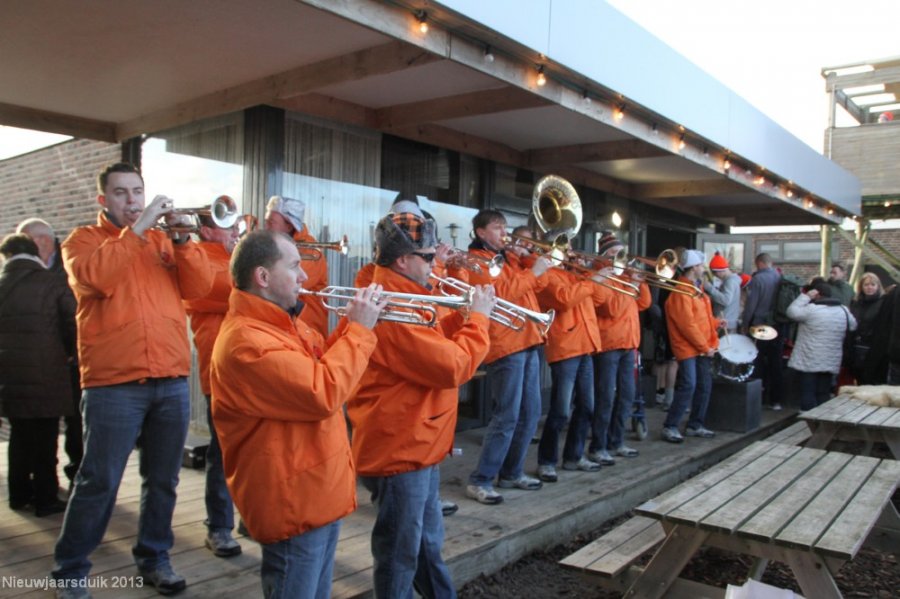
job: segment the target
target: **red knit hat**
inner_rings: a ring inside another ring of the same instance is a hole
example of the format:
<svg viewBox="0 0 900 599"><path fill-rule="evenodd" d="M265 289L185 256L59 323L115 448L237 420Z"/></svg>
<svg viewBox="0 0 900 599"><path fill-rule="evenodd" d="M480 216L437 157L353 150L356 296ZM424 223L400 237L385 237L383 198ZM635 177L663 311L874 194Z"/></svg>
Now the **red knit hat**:
<svg viewBox="0 0 900 599"><path fill-rule="evenodd" d="M714 256L710 262L709 266L712 271L725 270L729 268L728 261L717 251Z"/></svg>
<svg viewBox="0 0 900 599"><path fill-rule="evenodd" d="M741 288L745 287L751 280L752 278L751 276L745 273L742 273L738 276L740 276L741 282Z"/></svg>
<svg viewBox="0 0 900 599"><path fill-rule="evenodd" d="M608 251L616 247L623 248L624 244L611 233L605 233L598 242L598 254L603 255Z"/></svg>

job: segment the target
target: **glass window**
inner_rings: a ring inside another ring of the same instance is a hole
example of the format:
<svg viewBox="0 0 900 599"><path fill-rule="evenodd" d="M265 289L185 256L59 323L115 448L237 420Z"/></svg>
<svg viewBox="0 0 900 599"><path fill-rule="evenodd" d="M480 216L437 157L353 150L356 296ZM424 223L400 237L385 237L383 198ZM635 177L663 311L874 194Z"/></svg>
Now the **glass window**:
<svg viewBox="0 0 900 599"><path fill-rule="evenodd" d="M243 189L243 114L236 113L187 125L153 135L144 141L142 149L142 171L147 191L147 201L160 194L171 197L179 210L207 206L217 197L224 194L235 198L240 208Z"/></svg>
<svg viewBox="0 0 900 599"><path fill-rule="evenodd" d="M758 254L763 253L768 253L773 259L777 261L782 259L781 250L781 245L777 242L772 243L759 243L757 248Z"/></svg>
<svg viewBox="0 0 900 599"><path fill-rule="evenodd" d="M785 241L783 244L783 260L789 262L819 262L821 255L821 241Z"/></svg>

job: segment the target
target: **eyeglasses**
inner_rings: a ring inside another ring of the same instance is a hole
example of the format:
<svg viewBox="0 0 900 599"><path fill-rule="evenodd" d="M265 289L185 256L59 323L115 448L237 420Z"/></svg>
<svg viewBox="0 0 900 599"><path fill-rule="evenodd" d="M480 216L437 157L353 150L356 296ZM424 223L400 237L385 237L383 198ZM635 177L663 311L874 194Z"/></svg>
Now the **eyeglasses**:
<svg viewBox="0 0 900 599"><path fill-rule="evenodd" d="M418 256L423 260L428 263L432 263L434 261L436 254L435 252L428 253L416 252L412 252L412 254Z"/></svg>

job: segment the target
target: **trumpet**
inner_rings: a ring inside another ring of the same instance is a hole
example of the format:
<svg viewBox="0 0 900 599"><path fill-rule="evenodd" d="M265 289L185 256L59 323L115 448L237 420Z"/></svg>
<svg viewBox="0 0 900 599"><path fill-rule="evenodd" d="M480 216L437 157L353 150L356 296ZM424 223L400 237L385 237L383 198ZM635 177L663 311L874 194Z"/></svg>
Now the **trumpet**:
<svg viewBox="0 0 900 599"><path fill-rule="evenodd" d="M333 242L296 242L296 246L303 260L315 261L323 259L323 250L333 250L338 252L342 255L346 256L349 251L349 243L348 236L344 235L339 241Z"/></svg>
<svg viewBox="0 0 900 599"><path fill-rule="evenodd" d="M646 278L649 285L672 292L695 297L701 297L703 292L690 283L675 280L676 270L678 259L676 252L671 249L666 249L655 259L644 257L634 257L629 260L623 251L616 255L615 261L625 265L625 269L642 273ZM640 265L650 265L655 269L651 272L646 270Z"/></svg>
<svg viewBox="0 0 900 599"><path fill-rule="evenodd" d="M379 320L432 327L438 323L437 312L438 307L467 311L472 304L472 292L456 296L436 296L382 291L380 298L387 299L387 304L379 316ZM319 298L326 310L336 313L340 318L347 314L349 304L360 289L351 287L329 286L320 291L300 290L300 295Z"/></svg>
<svg viewBox="0 0 900 599"><path fill-rule="evenodd" d="M555 311L551 309L545 313L534 311L497 297L496 303L489 316L490 320L517 331L522 330L528 320L537 324L540 328L542 334L546 334L549 330L555 317ZM451 277L443 278L432 273L430 277L436 281L439 289L447 297L470 297L473 292L473 287L467 283Z"/></svg>
<svg viewBox="0 0 900 599"><path fill-rule="evenodd" d="M502 271L505 261L503 256L499 253L490 259L478 256L474 254L455 248L453 248L446 262L446 266L459 266L476 273L482 273L486 268L491 278L496 278Z"/></svg>
<svg viewBox="0 0 900 599"><path fill-rule="evenodd" d="M208 216L217 228L228 229L234 226L240 218L236 202L230 197L224 194L215 199L211 204L198 208L179 210L174 210L168 214L179 216L189 216L192 223L169 225L162 217L155 227L169 234L194 233L198 232L202 226L201 217Z"/></svg>

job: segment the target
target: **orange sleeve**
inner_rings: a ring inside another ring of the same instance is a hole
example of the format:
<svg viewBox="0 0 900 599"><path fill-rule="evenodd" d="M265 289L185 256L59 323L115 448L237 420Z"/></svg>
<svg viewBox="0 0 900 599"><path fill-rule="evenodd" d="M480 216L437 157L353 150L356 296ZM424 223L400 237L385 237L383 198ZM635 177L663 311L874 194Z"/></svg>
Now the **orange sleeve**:
<svg viewBox="0 0 900 599"><path fill-rule="evenodd" d="M137 236L130 228L123 228L118 237L110 237L99 241L102 234L87 228L76 229L63 243L62 247L66 270L69 274L72 288L80 297L91 296L109 297L116 289L122 277L148 242Z"/></svg>
<svg viewBox="0 0 900 599"><path fill-rule="evenodd" d="M214 280L213 270L210 265L206 254L193 240L182 244L173 244L167 237L162 243L174 246L174 254L176 259L178 284L182 298L187 300L201 298L207 295L212 287ZM149 230L148 235L155 233Z"/></svg>
<svg viewBox="0 0 900 599"><path fill-rule="evenodd" d="M570 309L577 305L584 299L593 295L596 284L591 281L576 277L560 269L550 269L547 274L547 286L536 295L543 310L553 308L558 311Z"/></svg>

